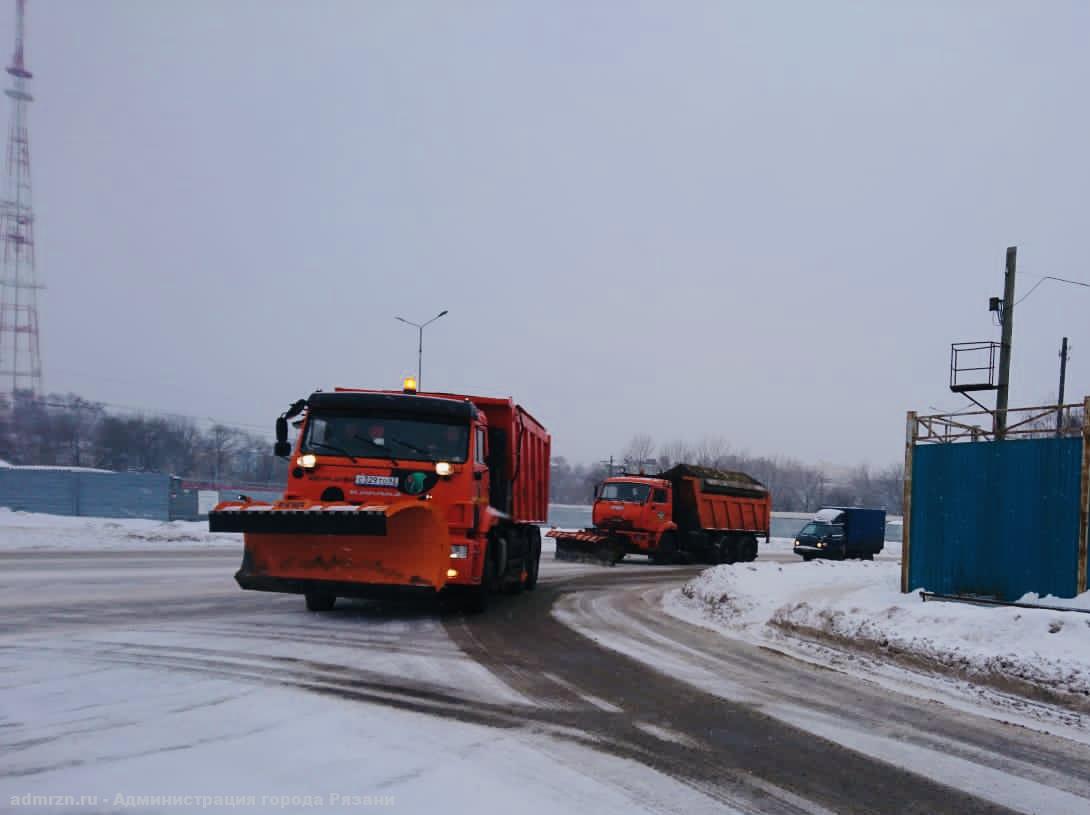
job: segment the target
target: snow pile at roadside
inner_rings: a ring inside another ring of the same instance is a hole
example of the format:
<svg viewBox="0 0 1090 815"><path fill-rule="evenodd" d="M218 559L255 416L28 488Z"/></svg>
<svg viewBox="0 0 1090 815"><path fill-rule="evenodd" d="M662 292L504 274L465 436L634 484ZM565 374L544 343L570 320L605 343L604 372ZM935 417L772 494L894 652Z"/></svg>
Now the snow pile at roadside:
<svg viewBox="0 0 1090 815"><path fill-rule="evenodd" d="M1014 690L1041 689L1085 704L1090 693L1090 614L1006 607L985 607L960 603L922 602L918 594L900 594L900 564L885 562L842 562L818 560L803 564L757 563L715 567L702 573L679 590L667 594L664 603L669 613L728 635L775 647L776 642L801 637L865 650L876 658L947 670L970 679L1008 686ZM1069 600L1027 594L1023 601L1090 609L1090 592Z"/></svg>
<svg viewBox="0 0 1090 815"><path fill-rule="evenodd" d="M115 519L61 516L17 511L0 507L0 551L60 550L69 551L132 549L137 550L201 547L241 549L241 535L208 532L208 522L164 522L140 519Z"/></svg>

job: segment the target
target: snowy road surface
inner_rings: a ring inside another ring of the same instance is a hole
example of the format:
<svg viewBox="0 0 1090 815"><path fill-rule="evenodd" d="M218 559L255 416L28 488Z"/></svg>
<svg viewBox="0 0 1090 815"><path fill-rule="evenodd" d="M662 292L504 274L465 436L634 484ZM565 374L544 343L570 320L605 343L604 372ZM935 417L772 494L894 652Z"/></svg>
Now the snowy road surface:
<svg viewBox="0 0 1090 815"><path fill-rule="evenodd" d="M760 812L781 813L1090 812L1090 749L1085 742L1000 722L963 705L957 708L720 636L662 613L662 595L699 571L634 563L608 569L545 560L538 592L500 599L484 616L438 615L428 608L345 604L329 614L307 614L299 597L241 592L232 580L239 552L209 548L165 551L7 552L0 561L0 811L106 812L367 810L469 812Z"/></svg>

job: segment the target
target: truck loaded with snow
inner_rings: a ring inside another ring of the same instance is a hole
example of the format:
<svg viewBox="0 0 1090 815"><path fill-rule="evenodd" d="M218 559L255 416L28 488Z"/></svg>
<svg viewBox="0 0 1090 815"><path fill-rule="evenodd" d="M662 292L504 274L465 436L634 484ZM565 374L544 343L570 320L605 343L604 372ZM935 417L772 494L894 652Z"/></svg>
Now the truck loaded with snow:
<svg viewBox="0 0 1090 815"><path fill-rule="evenodd" d="M729 563L756 559L759 535L768 539L772 496L764 485L745 473L681 464L654 476L628 475L607 478L596 490L591 527L580 531L552 529L546 534L556 539L556 559L596 561L613 565L630 553L647 555L655 563L688 562Z"/></svg>
<svg viewBox="0 0 1090 815"><path fill-rule="evenodd" d="M337 388L332 392L318 391L292 405L276 422L276 455L290 456L291 466L283 498L271 503L247 500L221 503L208 515L212 532L242 532L245 552L236 580L243 589L304 594L308 610L331 610L337 597L373 595L382 589L399 588L458 597L471 609L482 611L493 591L533 589L537 583L541 546L539 526L546 519L551 437L536 419L510 399L437 393L418 393L411 377L401 392ZM298 416L300 431L293 447L288 441L288 422Z"/></svg>
<svg viewBox="0 0 1090 815"><path fill-rule="evenodd" d="M843 559L851 557L870 560L884 548L886 510L854 507L828 507L818 511L796 536L793 551L807 561L817 557Z"/></svg>

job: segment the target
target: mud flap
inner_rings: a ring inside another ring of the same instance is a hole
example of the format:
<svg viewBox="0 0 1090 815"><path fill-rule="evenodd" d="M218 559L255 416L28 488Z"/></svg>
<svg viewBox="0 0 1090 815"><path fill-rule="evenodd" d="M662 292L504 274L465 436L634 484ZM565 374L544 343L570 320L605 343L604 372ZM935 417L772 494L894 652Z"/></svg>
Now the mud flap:
<svg viewBox="0 0 1090 815"><path fill-rule="evenodd" d="M279 583L287 588L310 581L383 586L411 586L440 590L446 583L450 549L448 528L444 514L428 502L414 500L383 507L347 510L342 506L329 506L294 515L272 507L264 511L247 512L244 531L245 557L236 579L243 588L261 588Z"/></svg>

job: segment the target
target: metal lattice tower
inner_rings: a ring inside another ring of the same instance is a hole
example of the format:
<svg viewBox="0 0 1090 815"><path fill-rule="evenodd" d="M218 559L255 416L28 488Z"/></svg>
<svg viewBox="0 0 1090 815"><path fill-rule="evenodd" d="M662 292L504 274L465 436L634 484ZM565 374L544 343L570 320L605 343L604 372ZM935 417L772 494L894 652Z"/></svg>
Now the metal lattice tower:
<svg viewBox="0 0 1090 815"><path fill-rule="evenodd" d="M36 275L31 185L30 156L27 120L28 105L33 99L26 89L32 75L24 65L24 32L25 0L16 0L16 38L14 56L6 70L13 78L13 86L4 92L12 101L7 153L5 196L0 202L0 392L12 395L17 391L28 391L36 395L42 394L42 373L39 343L37 292L41 288Z"/></svg>

